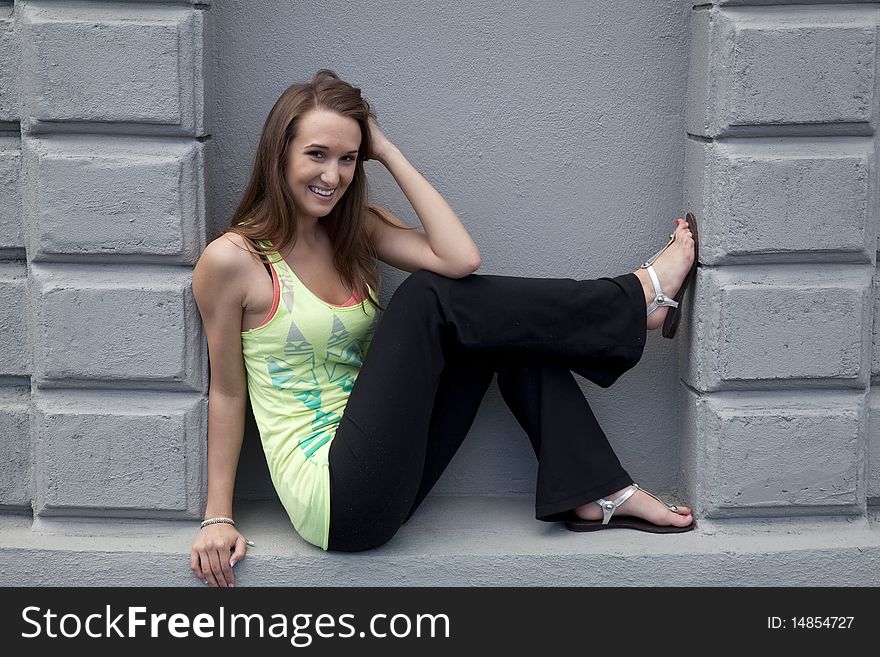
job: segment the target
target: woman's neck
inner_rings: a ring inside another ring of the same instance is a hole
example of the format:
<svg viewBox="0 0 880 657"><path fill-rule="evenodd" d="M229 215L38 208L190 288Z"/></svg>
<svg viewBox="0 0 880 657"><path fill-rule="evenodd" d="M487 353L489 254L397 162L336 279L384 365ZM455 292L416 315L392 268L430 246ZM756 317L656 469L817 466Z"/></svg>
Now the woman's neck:
<svg viewBox="0 0 880 657"><path fill-rule="evenodd" d="M319 242L323 236L323 227L320 223L320 219L316 217L297 217L297 242L301 241L307 244L314 244Z"/></svg>

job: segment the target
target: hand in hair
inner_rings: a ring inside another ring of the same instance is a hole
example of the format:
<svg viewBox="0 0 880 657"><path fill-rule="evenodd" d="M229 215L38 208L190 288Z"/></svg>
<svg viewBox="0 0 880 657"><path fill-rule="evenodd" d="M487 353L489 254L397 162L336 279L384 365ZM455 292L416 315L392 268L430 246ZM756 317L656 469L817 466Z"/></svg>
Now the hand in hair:
<svg viewBox="0 0 880 657"><path fill-rule="evenodd" d="M367 159L372 159L384 163L384 159L388 152L395 147L382 132L374 118L370 117L369 121L370 131L370 138L371 148Z"/></svg>

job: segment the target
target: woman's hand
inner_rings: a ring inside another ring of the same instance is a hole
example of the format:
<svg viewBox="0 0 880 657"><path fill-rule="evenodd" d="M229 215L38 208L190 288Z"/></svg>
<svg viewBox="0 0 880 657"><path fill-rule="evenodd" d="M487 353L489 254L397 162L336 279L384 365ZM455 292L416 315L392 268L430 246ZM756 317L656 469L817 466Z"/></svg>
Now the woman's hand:
<svg viewBox="0 0 880 657"><path fill-rule="evenodd" d="M384 164L386 156L391 150L395 148L378 126L377 122L374 118L370 117L369 121L371 149L367 159L376 160Z"/></svg>
<svg viewBox="0 0 880 657"><path fill-rule="evenodd" d="M207 526L200 530L193 545L191 553L191 569L198 578L209 585L215 587L234 587L233 566L246 557L246 540L236 529L232 524L218 523Z"/></svg>
<svg viewBox="0 0 880 657"><path fill-rule="evenodd" d="M371 212L368 229L379 259L405 271L428 270L449 277L465 277L480 267L480 256L478 248L453 210L437 191L384 135L373 118L369 118L371 145L369 158L380 161L394 178L415 211L425 232L402 230L379 219L379 213ZM385 210L382 215L389 215L391 223L402 227L406 225Z"/></svg>

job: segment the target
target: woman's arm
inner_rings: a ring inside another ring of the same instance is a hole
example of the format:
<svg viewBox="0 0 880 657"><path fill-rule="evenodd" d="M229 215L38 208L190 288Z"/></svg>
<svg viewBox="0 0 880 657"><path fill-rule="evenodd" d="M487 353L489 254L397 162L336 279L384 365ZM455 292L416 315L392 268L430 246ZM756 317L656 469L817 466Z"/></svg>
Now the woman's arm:
<svg viewBox="0 0 880 657"><path fill-rule="evenodd" d="M193 272L193 291L207 336L211 376L208 397L208 497L204 518L232 517L232 499L236 472L243 437L247 390L240 334L244 301L242 259L251 257L224 237L208 245ZM232 563L244 558L246 550L244 537L231 524L214 524L201 529L194 543L191 554L191 568L198 577L213 586L234 586Z"/></svg>
<svg viewBox="0 0 880 657"><path fill-rule="evenodd" d="M371 119L372 158L379 161L388 169L414 209L425 231L403 230L390 226L373 214L369 212L371 237L381 260L406 271L425 269L453 278L463 277L476 271L480 265L480 254L476 245L454 211L437 191L384 135ZM397 225L405 226L398 218L388 213L391 221Z"/></svg>

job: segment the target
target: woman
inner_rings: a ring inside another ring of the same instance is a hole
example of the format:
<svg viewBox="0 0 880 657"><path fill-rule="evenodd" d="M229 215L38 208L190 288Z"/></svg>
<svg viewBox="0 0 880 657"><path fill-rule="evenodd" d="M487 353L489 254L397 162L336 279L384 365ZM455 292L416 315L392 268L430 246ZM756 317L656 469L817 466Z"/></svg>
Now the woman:
<svg viewBox="0 0 880 657"><path fill-rule="evenodd" d="M481 264L478 249L450 206L379 130L361 93L329 71L319 71L310 83L291 86L279 99L266 119L249 184L227 232L209 244L193 272L193 288L208 340L211 371L208 420L208 500L203 524L191 552L192 572L211 586L232 586L234 564L245 556L246 542L232 521L232 494L249 394L274 486L300 536L323 549L356 551L386 543L415 510L449 462L470 427L484 393L496 372L501 394L529 436L539 460L536 513L541 520L562 520L575 532L620 526L658 532L685 531L695 526L689 509L670 507L637 486L619 464L570 371L607 387L640 358L646 331L665 323L664 334L673 336L679 315L678 303L695 269L694 224L679 220L669 244L634 274L593 281L547 280L471 275ZM368 204L363 161L376 159L389 170L415 210L424 231L411 230L389 212ZM377 326L377 259L413 274L397 289Z"/></svg>

